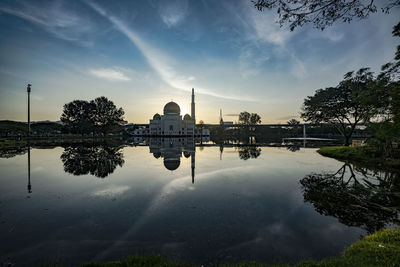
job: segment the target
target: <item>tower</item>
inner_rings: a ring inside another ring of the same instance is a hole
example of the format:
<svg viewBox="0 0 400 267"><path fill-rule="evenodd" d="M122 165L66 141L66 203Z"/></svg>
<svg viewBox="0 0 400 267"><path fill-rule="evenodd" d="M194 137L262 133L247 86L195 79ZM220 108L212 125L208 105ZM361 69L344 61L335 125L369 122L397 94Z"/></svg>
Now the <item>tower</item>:
<svg viewBox="0 0 400 267"><path fill-rule="evenodd" d="M192 95L191 110L191 117L194 121L194 122L196 126L195 110L195 105L194 98L195 100L194 92L194 88L192 88Z"/></svg>
<svg viewBox="0 0 400 267"><path fill-rule="evenodd" d="M30 135L31 128L30 123L30 98L31 88L31 84L29 84L27 85L28 101L28 138Z"/></svg>

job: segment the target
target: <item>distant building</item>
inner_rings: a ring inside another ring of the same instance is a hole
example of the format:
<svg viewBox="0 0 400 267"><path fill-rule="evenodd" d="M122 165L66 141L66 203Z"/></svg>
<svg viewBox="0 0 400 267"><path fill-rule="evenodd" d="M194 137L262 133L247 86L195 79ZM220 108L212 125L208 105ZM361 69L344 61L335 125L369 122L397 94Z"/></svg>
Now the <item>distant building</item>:
<svg viewBox="0 0 400 267"><path fill-rule="evenodd" d="M233 125L234 124L233 121L224 121L223 124L229 126L229 125Z"/></svg>
<svg viewBox="0 0 400 267"><path fill-rule="evenodd" d="M194 93L194 89L192 89L191 115L187 114L182 117L180 113L180 108L178 104L174 102L170 102L165 105L163 111L163 115L156 113L150 121L149 126L149 134L153 136L193 136L196 134L195 129L195 112Z"/></svg>

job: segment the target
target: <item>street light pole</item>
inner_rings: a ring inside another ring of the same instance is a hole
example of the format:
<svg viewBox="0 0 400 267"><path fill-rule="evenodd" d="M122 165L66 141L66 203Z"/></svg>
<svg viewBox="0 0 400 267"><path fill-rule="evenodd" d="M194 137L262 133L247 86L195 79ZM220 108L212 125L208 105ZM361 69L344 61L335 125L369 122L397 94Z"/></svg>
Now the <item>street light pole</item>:
<svg viewBox="0 0 400 267"><path fill-rule="evenodd" d="M30 135L31 128L30 125L30 96L31 88L31 84L29 84L27 85L28 101L28 138Z"/></svg>

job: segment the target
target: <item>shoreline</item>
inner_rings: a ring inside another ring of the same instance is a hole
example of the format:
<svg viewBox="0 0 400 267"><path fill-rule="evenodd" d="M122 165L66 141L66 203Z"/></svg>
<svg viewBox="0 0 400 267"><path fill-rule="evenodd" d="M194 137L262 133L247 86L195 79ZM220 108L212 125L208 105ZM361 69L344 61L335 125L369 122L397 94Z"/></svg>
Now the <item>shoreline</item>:
<svg viewBox="0 0 400 267"><path fill-rule="evenodd" d="M355 147L337 146L334 147L324 147L317 150L317 154L318 153L323 156L333 158L338 160L347 162L352 163L361 167L376 168L376 169L392 171L400 171L400 159L387 159L380 156L373 152L367 151L365 147Z"/></svg>

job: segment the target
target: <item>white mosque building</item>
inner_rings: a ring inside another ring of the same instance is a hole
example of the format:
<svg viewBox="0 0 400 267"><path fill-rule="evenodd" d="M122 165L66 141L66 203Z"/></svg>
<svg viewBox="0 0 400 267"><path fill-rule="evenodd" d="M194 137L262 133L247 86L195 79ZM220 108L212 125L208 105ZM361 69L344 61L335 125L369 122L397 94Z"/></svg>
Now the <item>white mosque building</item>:
<svg viewBox="0 0 400 267"><path fill-rule="evenodd" d="M150 121L149 126L149 135L154 136L194 136L196 133L195 125L196 125L195 115L194 88L192 91L191 114L185 114L182 119L180 112L180 108L178 104L174 102L170 102L165 105L163 111L163 115L156 113Z"/></svg>

